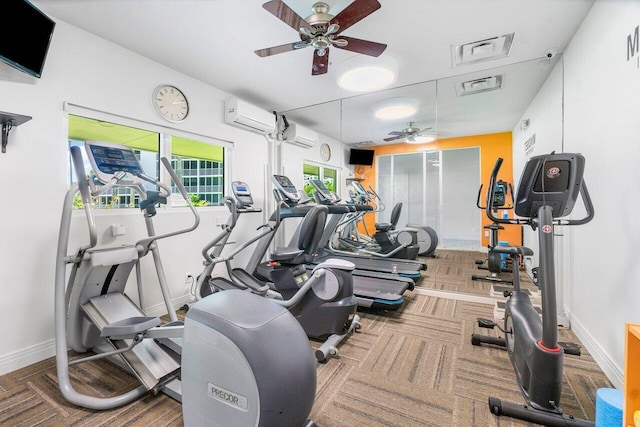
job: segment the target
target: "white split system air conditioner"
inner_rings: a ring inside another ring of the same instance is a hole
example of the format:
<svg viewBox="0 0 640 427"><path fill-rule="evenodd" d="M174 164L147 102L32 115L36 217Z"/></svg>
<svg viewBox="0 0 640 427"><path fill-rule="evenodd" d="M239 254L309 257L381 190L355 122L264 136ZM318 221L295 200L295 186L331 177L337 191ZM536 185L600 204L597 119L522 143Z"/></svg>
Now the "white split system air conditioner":
<svg viewBox="0 0 640 427"><path fill-rule="evenodd" d="M225 122L232 125L242 128L249 131L261 134L267 134L274 131L276 119L274 114L241 100L237 98L231 98L225 101Z"/></svg>
<svg viewBox="0 0 640 427"><path fill-rule="evenodd" d="M289 126L285 132L285 141L289 143L303 147L308 148L315 146L318 142L318 133L312 130L296 124L296 123L289 122Z"/></svg>

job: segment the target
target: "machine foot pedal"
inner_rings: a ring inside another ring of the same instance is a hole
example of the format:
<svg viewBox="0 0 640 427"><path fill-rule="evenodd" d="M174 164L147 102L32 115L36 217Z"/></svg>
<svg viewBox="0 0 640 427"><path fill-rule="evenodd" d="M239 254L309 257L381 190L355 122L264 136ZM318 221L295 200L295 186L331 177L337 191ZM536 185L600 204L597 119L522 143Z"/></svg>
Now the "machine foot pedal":
<svg viewBox="0 0 640 427"><path fill-rule="evenodd" d="M570 342L559 342L558 345L563 348L565 354L567 354L579 356L581 355L581 348L578 344Z"/></svg>

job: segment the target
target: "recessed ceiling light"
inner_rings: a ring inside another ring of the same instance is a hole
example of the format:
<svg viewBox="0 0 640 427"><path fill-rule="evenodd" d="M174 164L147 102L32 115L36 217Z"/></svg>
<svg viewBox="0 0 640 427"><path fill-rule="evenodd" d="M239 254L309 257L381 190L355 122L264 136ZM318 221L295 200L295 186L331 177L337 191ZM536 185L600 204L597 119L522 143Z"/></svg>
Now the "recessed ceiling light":
<svg viewBox="0 0 640 427"><path fill-rule="evenodd" d="M344 61L339 65L337 82L340 87L346 90L354 92L369 92L383 89L389 86L395 81L397 72L397 64L393 59L381 57L372 58L357 56Z"/></svg>
<svg viewBox="0 0 640 427"><path fill-rule="evenodd" d="M390 105L390 106L379 108L375 113L375 117L380 119L387 120L393 120L405 118L409 117L415 114L417 110L416 107L409 105Z"/></svg>
<svg viewBox="0 0 640 427"><path fill-rule="evenodd" d="M390 98L384 99L376 103L374 107L374 114L376 118L384 120L392 120L408 118L414 115L418 110L419 103L416 99L407 97L396 97L394 98Z"/></svg>

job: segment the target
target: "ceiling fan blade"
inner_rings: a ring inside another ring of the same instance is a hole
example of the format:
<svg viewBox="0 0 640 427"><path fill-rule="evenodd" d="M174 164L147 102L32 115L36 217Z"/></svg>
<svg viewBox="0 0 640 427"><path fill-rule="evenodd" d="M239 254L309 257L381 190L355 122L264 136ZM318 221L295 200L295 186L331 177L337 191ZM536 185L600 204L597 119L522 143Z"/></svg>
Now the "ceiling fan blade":
<svg viewBox="0 0 640 427"><path fill-rule="evenodd" d="M314 55L312 67L312 75L317 75L326 74L328 70L329 60L329 50L327 47L323 56L319 56L317 50L314 50Z"/></svg>
<svg viewBox="0 0 640 427"><path fill-rule="evenodd" d="M381 7L380 3L376 0L354 0L353 2L330 20L329 24L338 24L340 27L340 32L345 30L365 17L369 15Z"/></svg>
<svg viewBox="0 0 640 427"><path fill-rule="evenodd" d="M301 49L306 47L311 44L300 41L297 42L289 43L277 46L257 50L253 51L260 57L265 57L273 55Z"/></svg>
<svg viewBox="0 0 640 427"><path fill-rule="evenodd" d="M291 27L297 32L303 27L307 28L313 34L316 30L294 11L281 0L272 0L263 4L263 8Z"/></svg>
<svg viewBox="0 0 640 427"><path fill-rule="evenodd" d="M397 135L402 136L406 135L406 132L398 131L393 131L388 133L390 134L388 135Z"/></svg>
<svg viewBox="0 0 640 427"><path fill-rule="evenodd" d="M422 129L415 133L413 134L416 136L420 135L425 132L433 128L431 127L426 128Z"/></svg>
<svg viewBox="0 0 640 427"><path fill-rule="evenodd" d="M350 37L342 36L341 34L340 39L347 40L347 44L344 46L335 45L336 47L354 52L376 57L383 53L387 46L388 45L375 42Z"/></svg>

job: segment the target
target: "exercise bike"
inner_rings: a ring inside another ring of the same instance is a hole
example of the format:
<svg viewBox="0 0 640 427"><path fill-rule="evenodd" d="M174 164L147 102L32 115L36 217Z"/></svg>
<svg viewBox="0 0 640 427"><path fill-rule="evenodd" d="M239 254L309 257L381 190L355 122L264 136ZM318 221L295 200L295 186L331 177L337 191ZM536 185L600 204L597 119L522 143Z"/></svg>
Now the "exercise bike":
<svg viewBox="0 0 640 427"><path fill-rule="evenodd" d="M187 313L184 323L176 319L157 244L161 240L192 231L199 225L199 216L167 157L160 160L193 215L193 225L161 234L155 234L153 219L171 195L171 187L145 174L132 147L101 142L85 142L86 154L93 171L91 177L87 178L80 146L71 147L72 162L78 182L68 190L63 206L56 261L55 290L55 328L57 381L62 396L72 404L94 410L112 409L151 394L164 393L183 404L183 419L186 426L232 426L264 425L315 426L307 417L315 400L316 368L305 333L293 316L285 309L263 298L239 291L231 291L200 300ZM107 233L99 228L93 212L92 199L110 195L120 189L138 199L147 235L132 244L120 245ZM134 389L112 397L99 397L76 390L71 381L73 365L97 360L113 362L134 376L141 384ZM150 254L170 321L162 325L160 318L147 315L142 308L142 276L140 260ZM79 191L88 228L89 242L68 255L74 199ZM135 303L125 292L130 274L135 267L140 304ZM69 348L79 354L70 359Z"/></svg>
<svg viewBox="0 0 640 427"><path fill-rule="evenodd" d="M501 273L510 271L507 265L511 260L508 256L495 250L495 247L499 245L498 234L500 230L505 230L503 226L495 222L491 224L483 227L490 232L487 258L486 262L481 260L475 260L478 269L489 271L489 275L472 275L472 280L482 280L501 283L511 283L513 281L500 276ZM511 196L511 202L513 203L514 198L512 185L502 180L498 180L495 184L493 191L493 195L490 200L487 193L487 203L484 207L480 203L483 185L481 183L478 193L476 206L484 211L490 203L490 208L495 214L499 209L508 210L513 209L513 204L507 204L507 196L509 191Z"/></svg>
<svg viewBox="0 0 640 427"><path fill-rule="evenodd" d="M552 154L529 158L522 175L515 200L515 213L519 218L498 218L494 216L490 202L494 196L496 180L502 161L498 159L492 171L486 210L487 216L493 221L500 224L528 225L538 232L540 255L538 279L542 300L542 317L538 315L527 294L520 289L518 271L515 260L526 248L514 246L496 246L495 251L511 256L514 276L512 291L506 291L507 300L503 328L499 327L495 322L485 319L478 319L479 327L492 328L497 326L505 334L504 338L472 334L472 345L490 344L505 347L515 371L518 385L528 405L521 405L503 401L494 397L489 398L490 411L497 416L507 416L552 427L581 426L594 426L593 422L564 415L561 409L561 394L563 371L563 360L565 352L579 355L579 347L574 344L559 343L557 337L557 322L554 256L554 225L573 226L589 223L594 215L594 210L583 176L585 161L581 154L568 153ZM571 213L579 194L586 210L585 216L580 219L560 219Z"/></svg>

